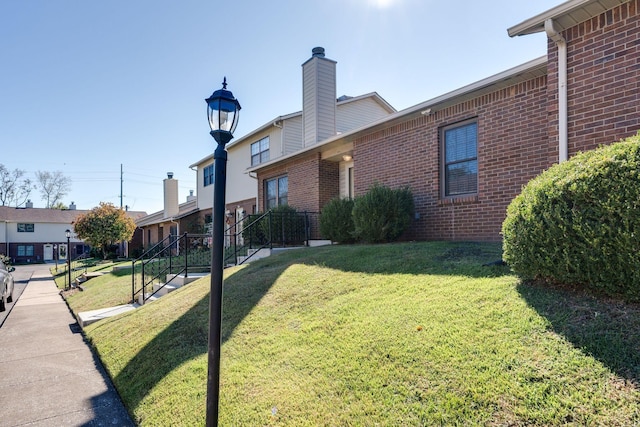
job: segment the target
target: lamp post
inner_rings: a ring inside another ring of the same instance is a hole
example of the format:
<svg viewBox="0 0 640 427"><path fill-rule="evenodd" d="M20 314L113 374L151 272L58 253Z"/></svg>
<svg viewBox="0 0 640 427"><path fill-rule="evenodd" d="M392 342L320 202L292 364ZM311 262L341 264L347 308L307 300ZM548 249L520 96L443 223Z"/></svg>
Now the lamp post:
<svg viewBox="0 0 640 427"><path fill-rule="evenodd" d="M71 232L68 228L65 232L66 237L67 241L67 249L66 253L67 257L67 262L68 282L68 286L70 290L71 286L71 275L70 248L70 242Z"/></svg>
<svg viewBox="0 0 640 427"><path fill-rule="evenodd" d="M211 276L209 312L208 365L206 419L206 427L218 426L219 392L221 339L222 302L223 294L224 229L225 219L225 194L227 153L225 146L232 138L238 122L240 104L233 96L232 92L226 90L226 76L222 84L223 88L214 92L210 97L206 99L209 125L211 129L210 133L217 143L217 147L214 152L214 176L212 224L212 245Z"/></svg>

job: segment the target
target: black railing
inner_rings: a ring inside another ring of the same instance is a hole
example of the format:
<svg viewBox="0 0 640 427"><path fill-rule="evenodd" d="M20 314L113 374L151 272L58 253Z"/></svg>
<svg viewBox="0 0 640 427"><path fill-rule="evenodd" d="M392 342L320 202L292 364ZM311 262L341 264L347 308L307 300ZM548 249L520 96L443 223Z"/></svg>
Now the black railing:
<svg viewBox="0 0 640 427"><path fill-rule="evenodd" d="M132 302L139 300L144 303L180 275L187 277L190 272L210 272L211 260L211 234L185 234L179 236L169 236L149 249L142 255L132 262ZM277 212L269 211L263 214L250 215L225 229L225 244L224 263L225 267L244 264L262 249L278 247L299 246L306 245L310 239L319 239L317 213L303 212ZM153 284L157 284L155 291Z"/></svg>
<svg viewBox="0 0 640 427"><path fill-rule="evenodd" d="M173 235L169 236L149 249L142 255L132 262L132 302L136 302L137 298L141 296L140 302L144 303L181 274L188 278L189 273L202 272L210 272L211 254L210 248L211 236L202 234L184 234L179 236ZM154 283L159 285L153 291Z"/></svg>
<svg viewBox="0 0 640 427"><path fill-rule="evenodd" d="M75 287L77 283L76 279L83 274L87 274L88 267L94 265L94 260L87 254L82 254L75 259L70 261L69 263L63 263L64 267L65 289ZM72 283L68 283L70 279ZM68 268L70 269L70 275Z"/></svg>
<svg viewBox="0 0 640 427"><path fill-rule="evenodd" d="M225 265L238 265L247 261L262 249L272 249L276 247L286 247L307 245L309 240L320 238L318 227L318 214L309 212L275 212L270 210L266 213L249 215L237 223L232 225L225 230Z"/></svg>

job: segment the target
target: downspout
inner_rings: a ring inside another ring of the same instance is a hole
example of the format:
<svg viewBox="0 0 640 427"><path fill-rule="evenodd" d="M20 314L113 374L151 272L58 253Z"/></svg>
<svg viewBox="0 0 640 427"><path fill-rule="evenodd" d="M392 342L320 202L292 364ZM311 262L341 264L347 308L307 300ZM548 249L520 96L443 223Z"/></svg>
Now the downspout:
<svg viewBox="0 0 640 427"><path fill-rule="evenodd" d="M558 50L558 107L559 155L558 160L560 164L568 159L568 119L567 96L567 44L565 39L555 27L552 19L545 20L545 31L550 39L556 43Z"/></svg>

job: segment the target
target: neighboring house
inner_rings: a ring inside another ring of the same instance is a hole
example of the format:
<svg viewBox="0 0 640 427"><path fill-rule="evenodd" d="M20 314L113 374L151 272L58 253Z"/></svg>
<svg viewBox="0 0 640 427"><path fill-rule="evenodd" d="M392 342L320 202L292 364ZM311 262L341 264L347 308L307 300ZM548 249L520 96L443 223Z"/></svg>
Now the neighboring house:
<svg viewBox="0 0 640 427"><path fill-rule="evenodd" d="M142 231L142 245L145 250L149 249L153 246L169 236L175 236L180 235L186 232L191 233L204 233L206 229L206 224L211 222L211 211L205 212L198 209L196 197L192 191L185 203L179 204L178 195L178 181L173 178L173 173L169 172L163 182L164 206L164 210L137 219L136 224Z"/></svg>
<svg viewBox="0 0 640 427"><path fill-rule="evenodd" d="M564 161L573 154L635 134L640 128L640 0L571 0L509 29L511 37L545 31L548 35L548 55L519 66L349 131L309 137L310 143L242 170L257 178L254 188L258 190L257 210L264 210L278 203L280 181L286 183L285 202L299 210L318 211L332 198L362 195L376 182L393 188L408 187L413 191L416 209L415 219L405 239L501 241L501 226L509 203L529 180L559 161ZM256 132L241 142L257 141L263 135Z"/></svg>
<svg viewBox="0 0 640 427"><path fill-rule="evenodd" d="M324 48L317 47L313 49L311 58L302 65L303 75L303 107L301 111L277 117L249 133L233 140L226 147L228 152L226 198L227 214L231 219L240 220L247 214L265 211L274 206L287 204L288 183L286 176L263 184L267 188L258 190L256 177L248 173L249 168L279 159L321 143L328 139L388 116L397 111L375 92L355 97L343 96L336 98L336 62L325 57ZM199 210L206 210L209 215L213 204L213 153L189 166L197 171L197 201ZM349 162L347 156L340 173L344 183L348 181ZM258 205L258 193L264 190L268 196L265 205Z"/></svg>
<svg viewBox="0 0 640 427"><path fill-rule="evenodd" d="M89 212L85 210L77 210L72 201L69 209L64 210L56 209L33 208L32 202L28 202L26 208L19 208L0 206L0 253L9 256L14 263L33 263L67 259L67 254L72 260L81 255L89 252L90 246L76 237L73 231L73 223L79 215ZM144 212L126 212L134 220L147 214ZM67 246L66 230L71 230L70 247ZM139 245L135 235L129 248Z"/></svg>

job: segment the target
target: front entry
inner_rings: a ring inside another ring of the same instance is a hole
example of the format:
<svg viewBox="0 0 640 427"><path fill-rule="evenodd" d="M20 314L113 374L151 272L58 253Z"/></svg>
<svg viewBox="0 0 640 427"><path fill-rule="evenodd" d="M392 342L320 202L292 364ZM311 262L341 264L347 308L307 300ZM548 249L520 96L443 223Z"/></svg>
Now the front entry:
<svg viewBox="0 0 640 427"><path fill-rule="evenodd" d="M46 261L51 261L54 259L53 256L53 245L51 244L45 244L43 248L43 259L46 263Z"/></svg>

